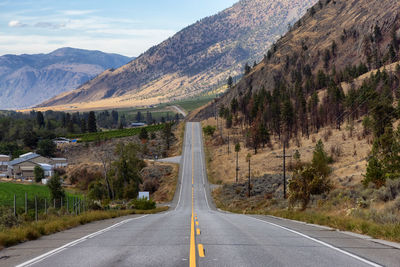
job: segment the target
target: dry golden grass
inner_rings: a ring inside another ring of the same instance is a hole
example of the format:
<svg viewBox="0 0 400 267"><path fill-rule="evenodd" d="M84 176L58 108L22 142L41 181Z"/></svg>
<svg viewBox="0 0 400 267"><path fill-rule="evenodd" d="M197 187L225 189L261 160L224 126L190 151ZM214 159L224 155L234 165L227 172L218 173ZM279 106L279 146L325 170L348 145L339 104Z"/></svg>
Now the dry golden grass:
<svg viewBox="0 0 400 267"><path fill-rule="evenodd" d="M181 155L185 129L185 122L180 122L178 126L174 129L174 135L177 139L177 141L173 144L168 152L169 157L173 157Z"/></svg>
<svg viewBox="0 0 400 267"><path fill-rule="evenodd" d="M30 222L20 226L5 230L0 231L0 250L5 247L11 246L23 242L37 239L42 236L51 234L95 221L114 218L134 214L150 214L168 210L168 207L159 207L152 210L123 210L101 211L89 211L76 216L71 215L59 216L49 216L45 219L37 222Z"/></svg>
<svg viewBox="0 0 400 267"><path fill-rule="evenodd" d="M326 152L330 155L333 148L340 150L339 156L333 155L335 161L331 166L333 170L331 178L337 186L346 185L354 185L360 183L366 170L366 160L371 148L371 137L362 138L363 127L360 121L355 123L351 134L348 126L344 124L341 131L329 127L321 130L318 134L311 134L309 139L300 137L297 145L295 140L291 141L290 146L287 150L287 155L293 155L296 150L300 151L302 161L307 162L311 160L316 143L320 138L324 143ZM228 144L219 145L217 139L220 132L216 130L215 137L206 139L206 151L212 160L208 160L210 181L216 183L231 183L235 181L236 156L234 152L234 144L235 140L239 140L241 147L239 154L239 180L247 179L248 169L248 164L246 161L246 155L251 153L251 172L253 177L257 177L267 174L281 173L283 164L282 159L276 157L282 155L282 148L279 140L272 139L272 149L268 147L259 149L257 154L254 156L254 150L245 147L242 131L239 126L229 130L223 128L223 136L230 135L230 149L231 153L228 156ZM202 125L216 125L214 117L202 122ZM287 159L287 167L289 168L294 159Z"/></svg>
<svg viewBox="0 0 400 267"><path fill-rule="evenodd" d="M160 181L160 185L158 189L152 196L153 201L157 203L164 203L171 202L173 199L175 192L178 180L179 166L178 164L164 163L160 163L158 162L154 164L171 166L173 169L170 175L162 177Z"/></svg>

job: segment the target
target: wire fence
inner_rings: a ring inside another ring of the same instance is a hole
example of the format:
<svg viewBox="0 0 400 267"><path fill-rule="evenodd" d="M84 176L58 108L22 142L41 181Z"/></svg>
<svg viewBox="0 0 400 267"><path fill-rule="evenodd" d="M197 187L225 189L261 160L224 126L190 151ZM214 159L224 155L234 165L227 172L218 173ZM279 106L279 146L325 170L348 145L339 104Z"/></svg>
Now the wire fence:
<svg viewBox="0 0 400 267"><path fill-rule="evenodd" d="M22 216L27 216L37 221L43 215L56 214L54 213L61 214L78 215L88 210L88 203L85 198L74 196L67 196L64 198L57 199L53 199L45 197L38 195L30 196L26 192L23 196L14 194L12 199L8 199L7 201L2 200L2 206L11 211L15 217Z"/></svg>

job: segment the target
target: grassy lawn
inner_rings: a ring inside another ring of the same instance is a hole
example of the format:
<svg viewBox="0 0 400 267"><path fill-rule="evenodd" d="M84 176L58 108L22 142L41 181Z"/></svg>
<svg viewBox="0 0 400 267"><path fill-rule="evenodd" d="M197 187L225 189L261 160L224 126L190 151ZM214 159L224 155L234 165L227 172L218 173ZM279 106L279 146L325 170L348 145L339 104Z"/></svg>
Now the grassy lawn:
<svg viewBox="0 0 400 267"><path fill-rule="evenodd" d="M0 205L3 206L9 206L9 207L13 206L13 202L14 194L16 195L17 207L24 207L25 192L27 194L29 203L30 202L34 201L34 197L37 196L38 199L50 199L50 192L47 186L43 185L35 184L19 184L15 183L1 182L0 185ZM82 197L82 195L67 191L67 197Z"/></svg>
<svg viewBox="0 0 400 267"><path fill-rule="evenodd" d="M81 140L83 142L90 142L109 139L127 137L137 135L141 132L141 128L129 128L127 129L122 129L106 131L93 133L77 134L67 136L70 138L77 138ZM159 125L155 125L147 126L146 128L148 132L153 132L161 130L165 127L164 126L163 123Z"/></svg>

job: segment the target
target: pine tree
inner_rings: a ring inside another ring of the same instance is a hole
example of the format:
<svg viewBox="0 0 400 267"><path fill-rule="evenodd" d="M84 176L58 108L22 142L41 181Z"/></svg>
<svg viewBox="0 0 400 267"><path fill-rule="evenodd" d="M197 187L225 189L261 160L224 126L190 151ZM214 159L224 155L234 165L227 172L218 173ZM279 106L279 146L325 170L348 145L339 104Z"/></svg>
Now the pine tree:
<svg viewBox="0 0 400 267"><path fill-rule="evenodd" d="M87 123L85 119L86 118L82 118L80 124L81 133L86 133L87 131Z"/></svg>
<svg viewBox="0 0 400 267"><path fill-rule="evenodd" d="M88 132L97 132L97 128L96 121L95 113L92 111L89 112L88 121Z"/></svg>
<svg viewBox="0 0 400 267"><path fill-rule="evenodd" d="M228 89L231 89L233 85L233 78L230 76L229 75L227 82Z"/></svg>
<svg viewBox="0 0 400 267"><path fill-rule="evenodd" d="M39 127L40 128L44 127L45 125L44 117L42 112L40 111L36 113L36 120Z"/></svg>

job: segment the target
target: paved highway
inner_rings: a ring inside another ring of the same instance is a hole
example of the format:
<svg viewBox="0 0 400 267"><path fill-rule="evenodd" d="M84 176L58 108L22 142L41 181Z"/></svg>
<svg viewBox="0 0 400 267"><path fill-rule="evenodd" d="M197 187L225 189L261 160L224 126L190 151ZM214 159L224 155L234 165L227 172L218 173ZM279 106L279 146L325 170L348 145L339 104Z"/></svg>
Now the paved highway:
<svg viewBox="0 0 400 267"><path fill-rule="evenodd" d="M390 246L377 243L363 237L354 236L326 228L265 216L251 216L221 212L216 210L211 200L209 187L206 176L200 123L187 123L178 188L170 211L160 214L132 217L112 226L67 242L55 248L49 245L48 248L31 254L29 259L19 258L19 266L220 266L400 266L400 250ZM23 244L13 248L14 254L24 254ZM5 249L0 254L0 265L2 265L1 257L9 253L13 254L11 249Z"/></svg>

